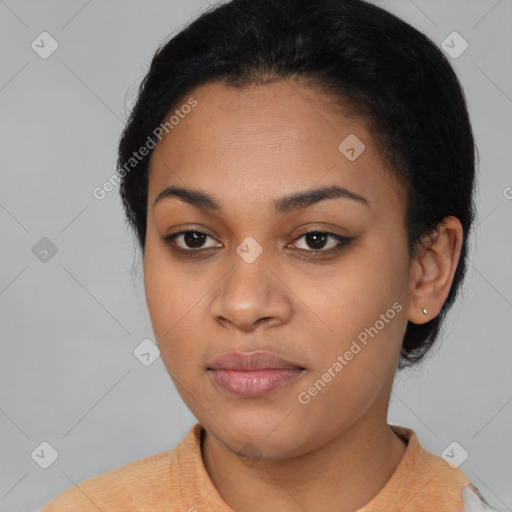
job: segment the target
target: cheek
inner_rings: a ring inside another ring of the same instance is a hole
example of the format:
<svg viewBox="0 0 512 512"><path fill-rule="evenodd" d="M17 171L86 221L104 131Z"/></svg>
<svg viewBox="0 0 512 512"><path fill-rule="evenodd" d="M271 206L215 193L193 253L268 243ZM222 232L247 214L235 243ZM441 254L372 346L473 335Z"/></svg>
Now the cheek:
<svg viewBox="0 0 512 512"><path fill-rule="evenodd" d="M401 283L403 279L399 254L389 258L383 258L379 251L373 251L366 247L362 247L338 264L334 266L329 274L304 276L295 283L302 282L300 290L295 287L297 292L329 329L330 333L329 339L336 349L342 349L344 344L355 338L360 332L374 324L395 302L403 300L404 289ZM396 310L390 312L395 319Z"/></svg>
<svg viewBox="0 0 512 512"><path fill-rule="evenodd" d="M144 283L146 300L156 341L161 353L162 358L167 367L168 362L177 361L184 362L193 360L192 356L194 343L184 343L180 340L193 339L193 333L190 328L199 321L198 317L201 306L201 298L205 291L204 286L199 286L196 279L176 270L166 252L147 243L144 260Z"/></svg>
<svg viewBox="0 0 512 512"><path fill-rule="evenodd" d="M320 363L306 380L300 390L301 396L296 397L303 406L310 416L321 417L326 430L333 428L333 435L341 424L347 426L358 419L391 384L390 380L394 374L404 332L404 310L399 303L395 302L395 309L391 303L388 307L381 308L377 304L360 307L361 313L356 309L343 312L335 328L339 334L338 338L331 337L329 343L323 345ZM385 321L381 319L380 314L384 315ZM370 306L375 309L369 311Z"/></svg>
<svg viewBox="0 0 512 512"><path fill-rule="evenodd" d="M385 380L390 372L394 371L406 326L406 316L405 299L407 292L405 277L406 259L397 248L389 247L388 257L383 257L382 242L373 241L370 247L362 248L359 254L346 259L332 274L328 280L322 281L308 292L305 286L302 292L309 294L307 301L316 314L329 329L328 336L322 342L318 366L308 382L330 379L325 372L334 366L340 355L343 370L333 371L338 378L332 378L331 391L340 386L354 397L369 396L382 385L376 375ZM334 393L332 399L337 400Z"/></svg>
<svg viewBox="0 0 512 512"><path fill-rule="evenodd" d="M177 295L171 291L175 289L176 283L173 282L172 273L170 273L167 265L162 261L162 257L151 246L151 244L147 243L145 252L144 263L144 284L146 300L155 333L157 337L171 327L174 315L176 311L173 301Z"/></svg>

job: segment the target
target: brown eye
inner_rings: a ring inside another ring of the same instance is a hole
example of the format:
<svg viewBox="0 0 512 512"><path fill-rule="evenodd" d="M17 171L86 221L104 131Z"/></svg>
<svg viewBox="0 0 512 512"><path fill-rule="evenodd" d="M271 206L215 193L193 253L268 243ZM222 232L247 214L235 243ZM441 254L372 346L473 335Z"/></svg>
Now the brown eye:
<svg viewBox="0 0 512 512"><path fill-rule="evenodd" d="M342 236L335 233L316 231L310 231L300 236L297 240L304 238L305 244L306 246L314 250L300 249L315 255L322 255L334 253L350 243L353 239ZM325 248L327 243L328 246L330 240L330 247Z"/></svg>
<svg viewBox="0 0 512 512"><path fill-rule="evenodd" d="M200 246L204 244L204 241L207 236L206 234L194 231L190 231L183 233L183 240L186 245L190 248L196 249L201 247Z"/></svg>
<svg viewBox="0 0 512 512"><path fill-rule="evenodd" d="M192 230L188 230L169 235L162 238L165 243L171 246L171 248L181 251L190 252L197 251L203 249L207 249L220 246L219 244L215 244L208 247L203 247L203 245L210 236L200 231Z"/></svg>
<svg viewBox="0 0 512 512"><path fill-rule="evenodd" d="M315 232L305 234L305 239L308 246L316 250L324 248L325 245L330 236L324 233Z"/></svg>

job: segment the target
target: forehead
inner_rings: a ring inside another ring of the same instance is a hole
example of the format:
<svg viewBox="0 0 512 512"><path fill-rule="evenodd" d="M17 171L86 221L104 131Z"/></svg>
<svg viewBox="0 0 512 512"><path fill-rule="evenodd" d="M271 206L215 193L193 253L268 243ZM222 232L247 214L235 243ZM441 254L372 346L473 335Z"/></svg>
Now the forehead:
<svg viewBox="0 0 512 512"><path fill-rule="evenodd" d="M319 186L337 184L365 197L378 206L396 205L401 193L369 134L363 119L343 115L333 99L315 88L296 82L283 81L267 84L236 88L217 83L209 83L193 90L174 106L172 113L179 114L179 119L157 145L151 158L148 197L149 205L162 189L168 185L185 186L207 190L231 203L241 197L245 197L245 205L268 202L273 198L288 192ZM191 98L197 102L195 108L180 110Z"/></svg>

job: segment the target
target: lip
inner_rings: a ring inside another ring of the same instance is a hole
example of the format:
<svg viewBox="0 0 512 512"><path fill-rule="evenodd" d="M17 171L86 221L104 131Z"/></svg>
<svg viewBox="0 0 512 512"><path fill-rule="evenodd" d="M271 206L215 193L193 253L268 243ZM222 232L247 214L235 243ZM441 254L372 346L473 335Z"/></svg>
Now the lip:
<svg viewBox="0 0 512 512"><path fill-rule="evenodd" d="M258 350L249 353L241 352L231 352L222 354L211 361L208 365L208 370L260 370L283 369L304 369L297 364L291 361L285 359L272 352Z"/></svg>
<svg viewBox="0 0 512 512"><path fill-rule="evenodd" d="M272 369L251 371L249 370L208 370L214 381L214 382L224 390L243 398L257 398L263 396L295 379L305 371L296 367L295 369Z"/></svg>
<svg viewBox="0 0 512 512"><path fill-rule="evenodd" d="M263 396L295 379L303 373L306 369L290 361L282 358L273 353L262 351L256 351L250 353L234 352L223 354L214 359L209 365L207 369L216 384L224 390L241 397L248 398L255 398Z"/></svg>

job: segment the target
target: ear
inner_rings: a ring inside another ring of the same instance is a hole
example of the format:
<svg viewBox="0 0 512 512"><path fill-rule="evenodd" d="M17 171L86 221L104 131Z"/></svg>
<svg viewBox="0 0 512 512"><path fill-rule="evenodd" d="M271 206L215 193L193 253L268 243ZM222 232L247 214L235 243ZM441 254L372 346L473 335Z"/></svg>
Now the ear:
<svg viewBox="0 0 512 512"><path fill-rule="evenodd" d="M438 315L449 293L460 255L463 237L463 229L460 222L456 217L448 216L440 222L434 235L420 246L412 263L409 282L410 296L408 315L408 320L417 324L425 323ZM423 309L428 313L424 314Z"/></svg>

